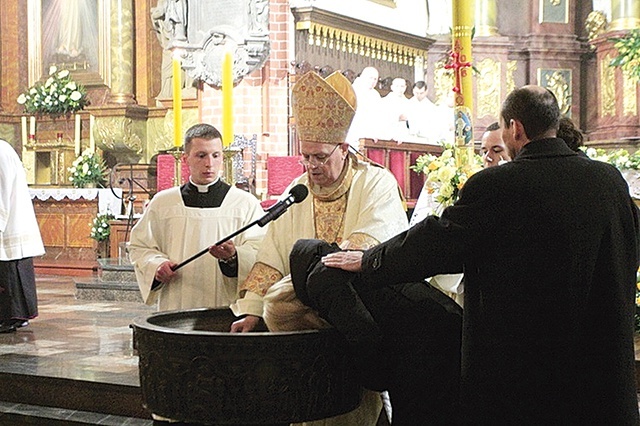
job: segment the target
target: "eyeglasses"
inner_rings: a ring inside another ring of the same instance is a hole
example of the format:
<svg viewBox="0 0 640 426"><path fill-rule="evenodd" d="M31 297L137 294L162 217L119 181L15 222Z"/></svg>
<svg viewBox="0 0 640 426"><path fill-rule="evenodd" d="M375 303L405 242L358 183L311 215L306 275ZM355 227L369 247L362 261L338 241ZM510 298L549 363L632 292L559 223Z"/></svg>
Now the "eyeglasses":
<svg viewBox="0 0 640 426"><path fill-rule="evenodd" d="M303 159L299 160L299 163L305 167L314 166L316 167L323 166L327 163L329 159L340 145L338 143L334 148L329 154L303 154Z"/></svg>

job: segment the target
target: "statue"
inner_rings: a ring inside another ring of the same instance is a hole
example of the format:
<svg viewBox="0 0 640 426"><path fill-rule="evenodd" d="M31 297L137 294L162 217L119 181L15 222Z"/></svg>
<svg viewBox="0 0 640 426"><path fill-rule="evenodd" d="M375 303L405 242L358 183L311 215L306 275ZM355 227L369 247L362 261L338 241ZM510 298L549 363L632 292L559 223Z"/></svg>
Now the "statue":
<svg viewBox="0 0 640 426"><path fill-rule="evenodd" d="M249 29L250 34L261 35L268 34L269 11L268 4L268 0L249 0L249 14L250 18Z"/></svg>

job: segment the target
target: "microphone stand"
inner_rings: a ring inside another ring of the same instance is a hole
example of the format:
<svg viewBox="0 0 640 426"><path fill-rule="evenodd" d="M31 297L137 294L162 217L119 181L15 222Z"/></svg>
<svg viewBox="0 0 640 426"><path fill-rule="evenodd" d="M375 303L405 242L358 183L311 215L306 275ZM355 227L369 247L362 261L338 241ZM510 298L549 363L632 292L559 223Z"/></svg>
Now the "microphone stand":
<svg viewBox="0 0 640 426"><path fill-rule="evenodd" d="M219 245L227 241L243 232L258 223L262 219L258 219L248 224L236 231L214 244L215 245ZM189 263L205 254L209 251L209 247L208 247L183 261L171 268L172 271L175 271Z"/></svg>

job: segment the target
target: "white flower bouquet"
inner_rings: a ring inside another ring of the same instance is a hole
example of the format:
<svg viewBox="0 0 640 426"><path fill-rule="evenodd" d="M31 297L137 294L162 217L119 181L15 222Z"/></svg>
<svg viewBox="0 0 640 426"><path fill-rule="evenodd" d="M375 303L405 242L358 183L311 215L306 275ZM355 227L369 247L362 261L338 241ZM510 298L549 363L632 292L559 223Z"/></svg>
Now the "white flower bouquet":
<svg viewBox="0 0 640 426"><path fill-rule="evenodd" d="M67 168L70 174L69 179L73 186L79 188L83 188L88 186L88 184L94 184L102 186L106 169L104 163L100 157L89 149L86 149L81 155L74 160L71 167Z"/></svg>
<svg viewBox="0 0 640 426"><path fill-rule="evenodd" d="M458 166L454 157L454 152L453 147L446 145L442 155L438 156L430 154L424 154L416 159L416 164L410 168L419 173L424 173L426 177L425 188L432 195L434 200L441 206L441 210L453 204L458 198L459 192L471 175L482 169L482 163L481 158L477 155L473 155L473 162L469 164Z"/></svg>
<svg viewBox="0 0 640 426"><path fill-rule="evenodd" d="M38 82L24 93L20 94L17 99L18 104L24 105L24 113L31 114L58 116L71 114L81 110L89 104L85 88L73 81L68 70L64 70L58 71L56 66L52 66L49 71L49 78L44 82Z"/></svg>
<svg viewBox="0 0 640 426"><path fill-rule="evenodd" d="M104 214L98 214L93 220L91 230L90 237L98 242L105 241L109 238L110 234L110 228L109 221L115 218L111 213L108 212Z"/></svg>

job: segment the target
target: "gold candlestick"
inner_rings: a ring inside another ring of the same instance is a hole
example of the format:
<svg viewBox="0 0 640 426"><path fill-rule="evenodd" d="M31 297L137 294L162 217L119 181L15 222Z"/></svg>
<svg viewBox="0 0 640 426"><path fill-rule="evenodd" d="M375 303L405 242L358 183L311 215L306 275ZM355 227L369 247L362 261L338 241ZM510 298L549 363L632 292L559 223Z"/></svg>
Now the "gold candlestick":
<svg viewBox="0 0 640 426"><path fill-rule="evenodd" d="M180 186L182 183L182 158L183 152L180 147L175 147L170 150L166 151L173 156L175 161L174 164L174 171L173 186Z"/></svg>
<svg viewBox="0 0 640 426"><path fill-rule="evenodd" d="M236 155L243 151L239 148L227 146L223 148L224 161L223 166L223 180L229 184L234 186L236 182L234 174L234 167L233 160Z"/></svg>

